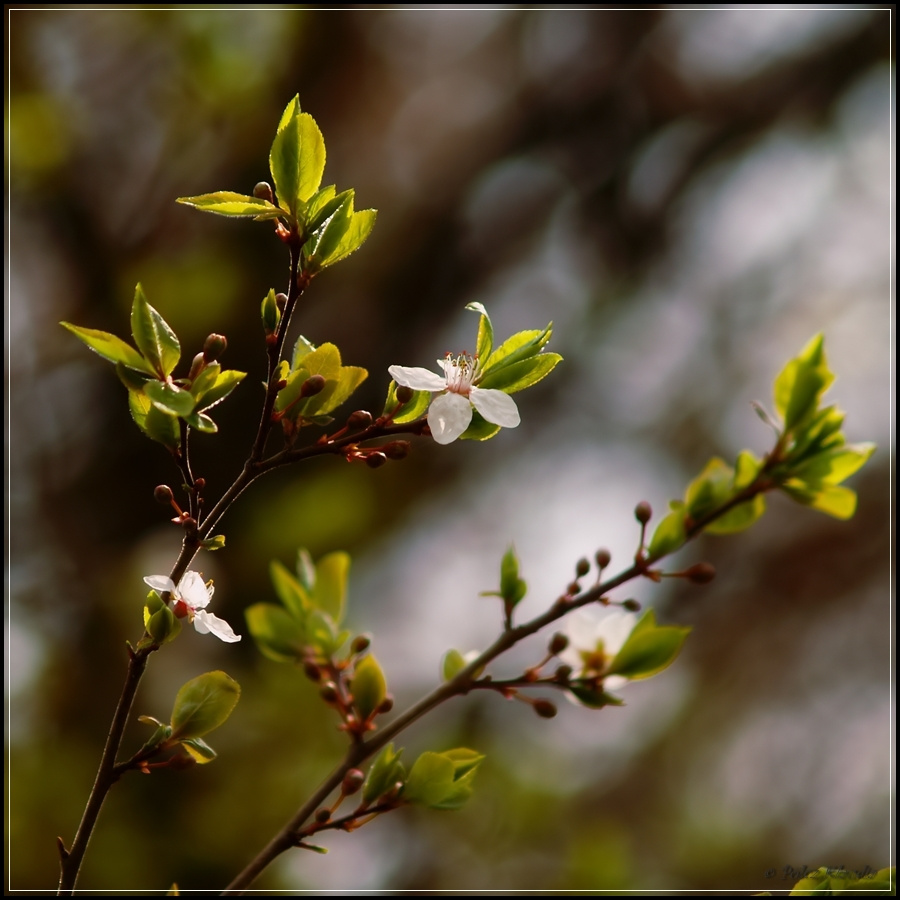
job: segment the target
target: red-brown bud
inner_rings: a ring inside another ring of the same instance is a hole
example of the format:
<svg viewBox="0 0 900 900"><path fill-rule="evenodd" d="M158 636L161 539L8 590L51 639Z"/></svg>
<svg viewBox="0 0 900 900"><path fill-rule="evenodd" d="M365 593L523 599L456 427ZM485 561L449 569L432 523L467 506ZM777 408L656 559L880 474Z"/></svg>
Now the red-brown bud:
<svg viewBox="0 0 900 900"><path fill-rule="evenodd" d="M412 398L414 394L413 389L403 385L398 385L395 396L401 405L407 404Z"/></svg>
<svg viewBox="0 0 900 900"><path fill-rule="evenodd" d="M595 560L598 566L601 570L607 567L611 560L611 555L608 549L602 548L595 553Z"/></svg>
<svg viewBox="0 0 900 900"><path fill-rule="evenodd" d="M307 660L303 665L304 674L312 681L317 682L321 679L321 671L318 665L310 660Z"/></svg>
<svg viewBox="0 0 900 900"><path fill-rule="evenodd" d="M161 505L165 506L170 505L174 498L173 492L169 486L164 484L160 484L155 488L153 493L155 501Z"/></svg>
<svg viewBox="0 0 900 900"><path fill-rule="evenodd" d="M277 306L280 311L283 311L286 305L288 300L288 296L282 292L280 292L275 295L275 301Z"/></svg>
<svg viewBox="0 0 900 900"><path fill-rule="evenodd" d="M365 782L365 775L361 770L353 768L349 770L345 775L342 782L342 791L346 797L358 792Z"/></svg>
<svg viewBox="0 0 900 900"><path fill-rule="evenodd" d="M555 656L564 651L569 646L569 638L564 634L558 632L553 635L548 646L548 652Z"/></svg>
<svg viewBox="0 0 900 900"><path fill-rule="evenodd" d="M346 422L346 426L350 429L365 428L372 424L373 418L372 414L365 410L358 410L350 414Z"/></svg>
<svg viewBox="0 0 900 900"><path fill-rule="evenodd" d="M572 673L572 667L566 663L557 667L555 674L555 678L558 682L567 683Z"/></svg>
<svg viewBox="0 0 900 900"><path fill-rule="evenodd" d="M550 701L545 699L538 699L533 702L533 707L535 712L539 717L547 719L555 717L558 711L556 705Z"/></svg>
<svg viewBox="0 0 900 900"><path fill-rule="evenodd" d="M393 460L402 460L409 454L410 448L410 442L403 440L397 440L384 445L380 448L387 458Z"/></svg>
<svg viewBox="0 0 900 900"><path fill-rule="evenodd" d="M706 584L712 581L716 575L716 571L713 565L709 563L698 563L685 570L684 575L688 580L695 584Z"/></svg>
<svg viewBox="0 0 900 900"><path fill-rule="evenodd" d="M576 564L576 576L580 578L588 574L590 570L590 562L585 558L580 558Z"/></svg>
<svg viewBox="0 0 900 900"><path fill-rule="evenodd" d="M211 363L217 360L223 354L227 347L227 339L221 334L212 333L206 339L203 346L203 356L206 363Z"/></svg>
<svg viewBox="0 0 900 900"><path fill-rule="evenodd" d="M365 458L365 463L369 468L376 469L387 463L387 458L382 452L370 452Z"/></svg>
<svg viewBox="0 0 900 900"><path fill-rule="evenodd" d="M351 646L351 652L355 654L361 654L370 647L371 639L365 635L359 635L353 639Z"/></svg>
<svg viewBox="0 0 900 900"><path fill-rule="evenodd" d="M333 704L337 702L339 698L337 687L334 683L329 681L324 683L320 688L320 696L327 704Z"/></svg>
<svg viewBox="0 0 900 900"><path fill-rule="evenodd" d="M311 376L302 383L300 391L300 397L305 398L317 395L325 388L326 380L321 374L316 374Z"/></svg>
<svg viewBox="0 0 900 900"><path fill-rule="evenodd" d="M390 712L394 705L394 698L388 694L379 706L377 710L378 714L384 714Z"/></svg>
<svg viewBox="0 0 900 900"><path fill-rule="evenodd" d="M321 824L328 822L331 818L331 811L324 807L317 810L314 817L316 821Z"/></svg>
<svg viewBox="0 0 900 900"><path fill-rule="evenodd" d="M264 181L260 181L253 187L253 196L259 199L263 199L274 204L274 196L272 188L270 184Z"/></svg>
<svg viewBox="0 0 900 900"><path fill-rule="evenodd" d="M627 599L622 603L622 607L626 610L630 612L638 612L641 608L641 604L637 601L633 599Z"/></svg>
<svg viewBox="0 0 900 900"><path fill-rule="evenodd" d="M636 506L634 512L635 517L640 524L646 525L652 517L652 509L649 503L645 501L641 501Z"/></svg>

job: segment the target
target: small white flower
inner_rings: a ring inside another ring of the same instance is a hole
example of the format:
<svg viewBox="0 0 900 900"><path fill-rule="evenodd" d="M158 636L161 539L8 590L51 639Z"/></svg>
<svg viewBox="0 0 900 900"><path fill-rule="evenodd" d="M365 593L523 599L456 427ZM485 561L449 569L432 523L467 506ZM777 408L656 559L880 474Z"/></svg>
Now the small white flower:
<svg viewBox="0 0 900 900"><path fill-rule="evenodd" d="M443 372L443 376L420 367L389 366L389 372L396 383L412 389L440 393L432 400L428 414L428 423L435 441L441 444L447 444L459 438L470 425L474 409L489 423L508 428L519 426L520 419L516 404L508 394L496 389L481 389L476 386L481 374L477 358L464 354L454 357L450 354L437 362Z"/></svg>
<svg viewBox="0 0 900 900"><path fill-rule="evenodd" d="M618 675L604 676L613 660L632 632L639 619L635 614L621 610L598 609L590 612L580 609L571 614L566 620L564 631L570 642L560 656L561 660L572 667L574 678L602 678L604 690L617 690L626 684L628 679Z"/></svg>
<svg viewBox="0 0 900 900"><path fill-rule="evenodd" d="M211 582L208 586L196 571L187 571L176 586L169 576L156 575L144 577L144 581L154 590L161 595L167 591L171 594L173 602L173 611L177 618L187 617L194 625L197 632L203 634L210 633L227 643L241 641L241 636L234 633L230 625L225 620L205 611L215 591Z"/></svg>

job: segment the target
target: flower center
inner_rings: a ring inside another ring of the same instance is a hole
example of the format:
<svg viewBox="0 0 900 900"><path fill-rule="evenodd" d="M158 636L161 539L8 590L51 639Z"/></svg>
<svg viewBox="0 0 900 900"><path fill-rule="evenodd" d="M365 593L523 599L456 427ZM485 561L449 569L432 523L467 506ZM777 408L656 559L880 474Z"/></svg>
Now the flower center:
<svg viewBox="0 0 900 900"><path fill-rule="evenodd" d="M466 352L455 357L448 353L445 360L444 369L447 385L447 390L468 397L477 374L478 366L478 361Z"/></svg>
<svg viewBox="0 0 900 900"><path fill-rule="evenodd" d="M583 663L583 669L585 673L592 673L599 676L603 674L608 664L608 656L604 651L603 643L601 640L593 651L580 651L580 655Z"/></svg>

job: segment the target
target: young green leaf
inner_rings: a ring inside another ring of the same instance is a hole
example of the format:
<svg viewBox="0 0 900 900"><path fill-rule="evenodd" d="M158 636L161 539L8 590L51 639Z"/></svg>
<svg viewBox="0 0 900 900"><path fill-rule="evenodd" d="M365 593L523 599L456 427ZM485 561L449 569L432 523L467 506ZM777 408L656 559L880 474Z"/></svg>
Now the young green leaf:
<svg viewBox="0 0 900 900"><path fill-rule="evenodd" d="M427 410L432 396L430 392L422 390L413 391L410 400L398 408L397 391L397 383L392 381L389 387L382 415L386 416L391 415L394 422L401 424L414 421L422 417Z"/></svg>
<svg viewBox="0 0 900 900"><path fill-rule="evenodd" d="M613 660L607 674L620 676L635 680L651 677L670 665L674 661L691 629L687 627L664 626L659 628L653 624L643 627L639 622ZM653 611L648 611L644 618Z"/></svg>
<svg viewBox="0 0 900 900"><path fill-rule="evenodd" d="M352 201L350 205L351 211L349 220L344 228L336 245L328 253L324 248L320 250L318 268L325 268L345 258L357 250L366 241L374 226L376 220L377 210L371 209L352 211Z"/></svg>
<svg viewBox="0 0 900 900"><path fill-rule="evenodd" d="M670 501L671 510L658 524L653 534L647 552L650 559L657 559L667 555L680 548L686 542L685 513L683 501Z"/></svg>
<svg viewBox="0 0 900 900"><path fill-rule="evenodd" d="M240 685L223 671L214 671L199 676L184 684L176 696L171 721L173 738L183 740L201 737L222 725L227 720L237 703L240 696Z"/></svg>
<svg viewBox="0 0 900 900"><path fill-rule="evenodd" d="M395 751L393 744L387 744L373 762L369 770L363 789L363 800L369 805L389 791L398 783L403 784L406 776L405 768L400 761L400 757L403 752L402 748Z"/></svg>
<svg viewBox="0 0 900 900"><path fill-rule="evenodd" d="M444 681L450 681L465 668L466 662L462 654L457 649L450 649L445 654L442 661L442 676Z"/></svg>
<svg viewBox="0 0 900 900"><path fill-rule="evenodd" d="M194 760L197 764L206 764L216 758L217 754L213 749L200 738L192 738L181 741L181 745Z"/></svg>
<svg viewBox="0 0 900 900"><path fill-rule="evenodd" d="M187 417L194 411L195 399L190 391L178 387L173 384L152 380L145 383L144 392L155 406L163 412L176 416Z"/></svg>
<svg viewBox="0 0 900 900"><path fill-rule="evenodd" d="M252 218L256 220L263 220L274 219L283 214L279 208L267 200L227 191L221 191L189 197L178 198L176 202L204 211L220 215L233 217Z"/></svg>
<svg viewBox="0 0 900 900"><path fill-rule="evenodd" d="M374 656L370 653L364 657L357 665L350 686L354 705L363 721L368 720L378 709L386 697L387 687L383 671Z"/></svg>
<svg viewBox="0 0 900 900"><path fill-rule="evenodd" d="M293 614L297 619L303 621L312 608L312 603L309 593L284 565L275 559L270 566L270 573L277 595L289 612Z"/></svg>
<svg viewBox="0 0 900 900"><path fill-rule="evenodd" d="M476 355L478 359L486 362L492 352L493 346L493 327L489 316L484 306L478 302L473 302L468 304L465 308L479 313L481 317L479 323L476 346Z"/></svg>
<svg viewBox="0 0 900 900"><path fill-rule="evenodd" d="M133 337L138 348L155 372L164 377L169 376L180 358L181 348L176 335L158 312L148 303L140 284L137 284L131 314L131 325Z"/></svg>
<svg viewBox="0 0 900 900"><path fill-rule="evenodd" d="M313 604L332 619L337 626L343 621L347 583L350 565L350 555L344 552L334 552L321 558L316 566L315 589L312 596Z"/></svg>
<svg viewBox="0 0 900 900"><path fill-rule="evenodd" d="M250 632L261 652L267 657L277 662L294 662L302 659L309 642L304 624L282 607L266 603L256 603L245 609L245 616Z"/></svg>
<svg viewBox="0 0 900 900"><path fill-rule="evenodd" d="M518 362L493 368L491 372L481 379L479 386L485 389L499 389L509 394L520 391L537 383L549 374L563 358L557 353L540 353L540 354Z"/></svg>
<svg viewBox="0 0 900 900"><path fill-rule="evenodd" d="M152 375L156 374L154 369L135 349L115 335L98 330L84 328L65 322L59 323L72 333L103 358L137 371Z"/></svg>

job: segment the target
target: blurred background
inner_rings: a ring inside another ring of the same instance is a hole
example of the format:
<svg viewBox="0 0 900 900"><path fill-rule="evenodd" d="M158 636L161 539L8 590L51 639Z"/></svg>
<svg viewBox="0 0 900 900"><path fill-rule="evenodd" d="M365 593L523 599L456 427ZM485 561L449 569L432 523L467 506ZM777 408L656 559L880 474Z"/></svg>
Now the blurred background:
<svg viewBox="0 0 900 900"><path fill-rule="evenodd" d="M286 289L287 256L268 226L201 215L172 201L219 188L247 193L268 174L267 153L281 110L294 94L319 123L329 149L325 182L356 189L357 207L379 209L377 227L362 250L315 280L296 327L371 373L351 405L381 411L390 363L429 367L443 352L473 349L477 320L463 305L483 301L500 337L555 322L551 348L566 358L549 379L517 397L523 424L485 444L416 442L411 457L375 471L330 459L267 476L224 521L228 549L194 564L217 585L215 611L246 635L242 609L272 595L269 560L293 564L297 547L353 553L349 624L369 632L400 707L435 686L444 650L484 648L498 632L500 609L477 592L497 588L500 555L514 542L530 589L522 615L540 612L571 578L575 561L605 545L624 568L639 538L631 509L645 499L660 513L711 456L766 450L771 436L749 404L769 401L776 371L820 329L838 379L829 397L848 411L847 439L878 441L880 451L852 483L861 498L855 519L841 523L776 497L750 533L691 544L674 564L711 560L721 574L709 587L638 584L626 595L654 605L662 621L694 627L682 657L663 676L625 688L626 707L595 712L563 703L553 722L492 696L460 699L405 735L406 757L463 744L487 753L473 800L462 813L399 811L351 835L326 835L327 857L289 853L257 883L268 890L762 890L789 886L784 867L885 867L892 859L890 624L893 75L889 9L773 8L759 10L305 9L9 10L7 359L9 416L8 879L11 890L56 890L56 835L72 840L124 674L124 640L139 638L144 575L169 571L180 536L151 495L158 482L179 483L170 459L129 422L125 392L110 367L57 326L60 319L126 336L135 282L177 330L188 360L211 330L228 335L227 365L251 374L217 413L220 435L195 437L194 466L216 497L237 473L256 427L264 366L258 306L268 288ZM336 760L343 740L302 675L261 657L250 639L228 646L190 631L151 662L135 711L167 718L177 686L203 671L223 667L244 686L234 717L210 739L221 758L206 768L125 778L108 798L79 886L84 889L220 889L284 821ZM494 672L512 675L544 654L540 639ZM137 722L125 741L129 754L149 735Z"/></svg>

